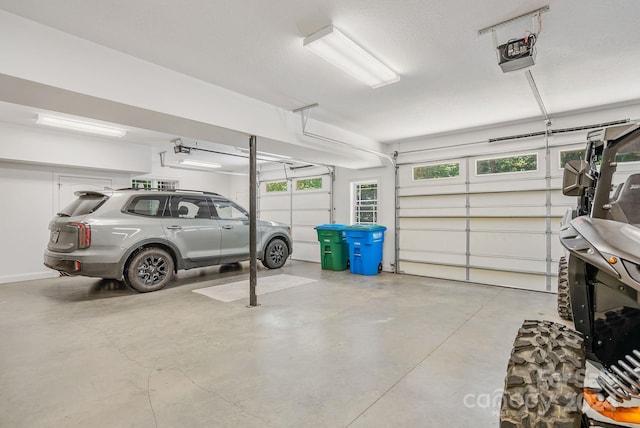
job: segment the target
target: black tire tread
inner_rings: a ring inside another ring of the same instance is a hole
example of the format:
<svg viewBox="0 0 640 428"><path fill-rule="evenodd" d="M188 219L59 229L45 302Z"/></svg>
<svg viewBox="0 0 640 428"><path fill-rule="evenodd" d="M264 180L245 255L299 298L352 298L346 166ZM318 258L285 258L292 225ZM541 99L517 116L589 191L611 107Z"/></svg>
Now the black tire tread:
<svg viewBox="0 0 640 428"><path fill-rule="evenodd" d="M288 247L286 243L283 239L279 238L274 238L266 245L263 256L262 263L266 268L271 269L278 269L284 266L289 256ZM275 263L270 257L270 252L274 246L282 246L283 250L283 254L282 258L281 263Z"/></svg>
<svg viewBox="0 0 640 428"><path fill-rule="evenodd" d="M561 324L548 321L526 320L517 335L508 365L500 414L500 428L581 428L582 383L585 358L582 338L580 334Z"/></svg>
<svg viewBox="0 0 640 428"><path fill-rule="evenodd" d="M170 282L173 277L174 271L174 261L170 254L166 251L157 247L148 247L132 255L127 264L124 274L125 283L134 290L143 293L157 291L165 287ZM152 286L147 286L139 282L136 275L136 265L139 260L154 252L166 260L167 268L167 274L163 281Z"/></svg>
<svg viewBox="0 0 640 428"><path fill-rule="evenodd" d="M573 321L573 316L569 290L568 260L562 256L559 262L558 277L557 311L559 316L564 320Z"/></svg>

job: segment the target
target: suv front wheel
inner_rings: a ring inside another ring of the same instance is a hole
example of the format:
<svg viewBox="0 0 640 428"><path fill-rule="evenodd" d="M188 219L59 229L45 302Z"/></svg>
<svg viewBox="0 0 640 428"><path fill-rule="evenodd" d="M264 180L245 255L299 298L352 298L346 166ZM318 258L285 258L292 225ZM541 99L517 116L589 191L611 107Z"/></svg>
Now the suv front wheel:
<svg viewBox="0 0 640 428"><path fill-rule="evenodd" d="M289 255L288 248L285 242L282 239L276 238L269 242L265 249L263 258L262 262L264 266L270 269L277 269L282 267L285 263Z"/></svg>
<svg viewBox="0 0 640 428"><path fill-rule="evenodd" d="M125 280L130 287L140 292L150 292L159 290L163 288L169 283L173 276L174 268L174 263L172 258L165 250L155 247L151 247L143 250L134 255L130 261L127 269L125 273Z"/></svg>

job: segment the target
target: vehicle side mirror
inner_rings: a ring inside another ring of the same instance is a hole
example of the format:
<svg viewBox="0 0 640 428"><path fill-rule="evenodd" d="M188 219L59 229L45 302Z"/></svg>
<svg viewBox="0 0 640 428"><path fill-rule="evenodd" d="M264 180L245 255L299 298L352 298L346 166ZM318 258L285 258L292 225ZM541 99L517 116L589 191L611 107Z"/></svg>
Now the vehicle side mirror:
<svg viewBox="0 0 640 428"><path fill-rule="evenodd" d="M588 162L584 160L579 160L577 159L568 161L564 168L562 191L565 196L580 196L584 195L586 189L592 186L594 180L591 174L590 166Z"/></svg>

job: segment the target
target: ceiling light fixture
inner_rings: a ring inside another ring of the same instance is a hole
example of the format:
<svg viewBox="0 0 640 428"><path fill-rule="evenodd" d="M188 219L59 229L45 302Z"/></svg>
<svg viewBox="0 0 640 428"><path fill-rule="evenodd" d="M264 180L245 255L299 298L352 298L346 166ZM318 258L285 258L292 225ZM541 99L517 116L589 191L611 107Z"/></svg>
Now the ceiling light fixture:
<svg viewBox="0 0 640 428"><path fill-rule="evenodd" d="M122 137L126 135L126 130L104 125L81 121L78 120L51 116L43 114L38 114L36 121L37 124L42 125L66 129L114 137Z"/></svg>
<svg viewBox="0 0 640 428"><path fill-rule="evenodd" d="M303 39L303 45L330 63L371 87L376 88L399 81L400 76L332 25L330 25Z"/></svg>
<svg viewBox="0 0 640 428"><path fill-rule="evenodd" d="M187 166L192 166L206 168L210 168L214 169L217 168L221 168L220 164L203 161L196 160L190 159L182 159L178 161L179 164Z"/></svg>

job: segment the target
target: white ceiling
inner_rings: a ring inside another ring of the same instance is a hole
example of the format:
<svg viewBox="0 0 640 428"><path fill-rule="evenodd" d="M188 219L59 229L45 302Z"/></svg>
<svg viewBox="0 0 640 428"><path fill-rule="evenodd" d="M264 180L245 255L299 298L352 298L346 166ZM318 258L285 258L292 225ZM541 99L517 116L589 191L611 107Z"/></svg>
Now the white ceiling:
<svg viewBox="0 0 640 428"><path fill-rule="evenodd" d="M0 8L9 12L288 110L318 102L320 106L311 112L313 118L383 142L540 116L540 111L522 71L504 75L498 67L491 35L478 36L478 30L548 4L551 10L542 15L542 31L537 46L537 63L531 70L550 115L568 111L639 99L640 44L636 40L640 0L491 0L479 1L441 0L209 0L205 1L143 0L0 0ZM301 45L304 37L332 22L399 73L402 81L377 89L367 87L315 56ZM498 41L522 36L525 30L535 30L532 20L526 19L497 30Z"/></svg>

